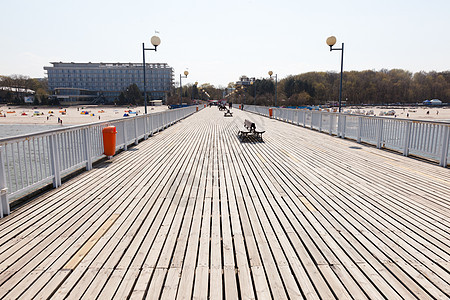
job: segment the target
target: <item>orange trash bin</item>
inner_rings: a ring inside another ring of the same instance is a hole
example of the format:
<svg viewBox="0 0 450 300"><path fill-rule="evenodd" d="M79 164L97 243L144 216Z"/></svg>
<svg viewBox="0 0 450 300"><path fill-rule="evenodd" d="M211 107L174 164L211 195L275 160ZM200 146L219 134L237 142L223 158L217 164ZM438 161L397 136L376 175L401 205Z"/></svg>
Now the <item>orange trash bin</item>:
<svg viewBox="0 0 450 300"><path fill-rule="evenodd" d="M196 110L197 113L199 109L197 105Z"/></svg>
<svg viewBox="0 0 450 300"><path fill-rule="evenodd" d="M273 114L273 109L271 108L269 108L269 117L272 118Z"/></svg>
<svg viewBox="0 0 450 300"><path fill-rule="evenodd" d="M116 140L116 136L117 132L115 126L110 126L103 128L102 132L103 134L104 154L107 156L112 156L115 154Z"/></svg>

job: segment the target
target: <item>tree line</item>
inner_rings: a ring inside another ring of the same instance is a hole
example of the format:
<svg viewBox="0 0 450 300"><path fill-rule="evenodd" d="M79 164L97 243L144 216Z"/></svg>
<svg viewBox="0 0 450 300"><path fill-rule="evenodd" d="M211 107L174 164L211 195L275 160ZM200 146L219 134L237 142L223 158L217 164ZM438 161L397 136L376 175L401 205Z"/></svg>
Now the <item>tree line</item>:
<svg viewBox="0 0 450 300"><path fill-rule="evenodd" d="M49 98L48 84L48 80L45 78L41 79L31 78L27 76L22 75L0 76L0 87L4 87L13 88L10 90L6 90L0 89L0 101L7 103L16 104L16 105L23 104L23 97L25 93L20 91L20 89L29 90L34 91L35 100L35 104L51 104L52 99Z"/></svg>
<svg viewBox="0 0 450 300"><path fill-rule="evenodd" d="M180 104L180 102L188 104L193 104L197 100L204 100L204 101L216 99L222 99L223 95L223 88L217 88L208 83L199 85L197 84L187 84L182 87L181 95L182 99L180 97L180 88L172 86L171 90L167 93L166 104L170 105L175 104ZM136 84L132 84L119 94L119 97L116 99L115 104L122 105L140 105L144 104L144 98L142 93ZM150 91L147 94L148 102L150 99Z"/></svg>
<svg viewBox="0 0 450 300"><path fill-rule="evenodd" d="M364 71L349 71L343 73L342 100L348 105L401 103L406 104L420 103L428 99L439 99L445 103L450 101L450 71L438 72L421 72L413 73L399 69L387 70L383 69L379 71L368 70ZM278 105L292 106L313 105L336 103L339 97L340 73L332 72L309 72L301 74L289 76L280 80L276 86L273 79L256 80L250 86L236 87L237 92L233 96L235 100L258 105L274 105L275 89L277 93Z"/></svg>

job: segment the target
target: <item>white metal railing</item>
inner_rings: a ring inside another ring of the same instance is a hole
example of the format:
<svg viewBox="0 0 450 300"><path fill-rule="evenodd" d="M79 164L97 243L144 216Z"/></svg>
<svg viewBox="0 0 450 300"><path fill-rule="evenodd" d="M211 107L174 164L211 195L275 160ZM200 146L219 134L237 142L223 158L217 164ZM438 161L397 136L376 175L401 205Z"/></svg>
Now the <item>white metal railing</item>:
<svg viewBox="0 0 450 300"><path fill-rule="evenodd" d="M369 116L333 113L331 112L268 107L248 105L244 105L244 110L252 112L286 122L313 129L343 138L355 139L358 143L362 142L374 145L378 148L385 148L397 151L406 156L413 155L439 162L440 166L447 167L450 161L450 122L438 122Z"/></svg>
<svg viewBox="0 0 450 300"><path fill-rule="evenodd" d="M203 108L203 105L198 105L128 118L75 126L25 135L0 139L0 218L10 213L9 202L52 183L55 188L61 185L61 178L84 167L89 171L92 167L92 163L104 157L102 129L107 126L115 126L117 130L116 141L116 150L121 149L127 150L129 144L137 144L139 140L144 139Z"/></svg>

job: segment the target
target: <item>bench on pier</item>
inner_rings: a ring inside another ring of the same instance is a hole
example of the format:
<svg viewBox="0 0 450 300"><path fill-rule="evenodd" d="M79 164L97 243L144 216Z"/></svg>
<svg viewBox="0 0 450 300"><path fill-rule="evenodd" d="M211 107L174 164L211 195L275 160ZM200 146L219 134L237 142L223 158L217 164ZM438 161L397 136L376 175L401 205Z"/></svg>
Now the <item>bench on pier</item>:
<svg viewBox="0 0 450 300"><path fill-rule="evenodd" d="M221 104L219 106L219 110L222 111L222 110L226 110L226 109L225 105Z"/></svg>
<svg viewBox="0 0 450 300"><path fill-rule="evenodd" d="M228 108L227 110L224 114L224 117L232 117L232 113Z"/></svg>
<svg viewBox="0 0 450 300"><path fill-rule="evenodd" d="M262 134L266 131L257 131L256 128L256 124L246 119L244 122L244 127L240 130L238 134L240 139L243 140L241 139L252 137L259 139L262 141Z"/></svg>

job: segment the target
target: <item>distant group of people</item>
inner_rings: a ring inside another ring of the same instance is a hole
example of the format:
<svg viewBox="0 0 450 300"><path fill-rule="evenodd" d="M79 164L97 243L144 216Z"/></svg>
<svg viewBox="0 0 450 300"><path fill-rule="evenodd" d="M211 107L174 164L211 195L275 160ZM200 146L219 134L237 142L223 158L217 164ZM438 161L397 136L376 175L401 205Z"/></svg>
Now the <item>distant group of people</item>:
<svg viewBox="0 0 450 300"><path fill-rule="evenodd" d="M62 125L63 123L62 119L59 117L58 118L58 123Z"/></svg>

